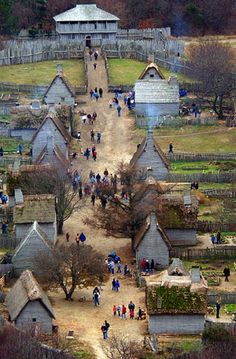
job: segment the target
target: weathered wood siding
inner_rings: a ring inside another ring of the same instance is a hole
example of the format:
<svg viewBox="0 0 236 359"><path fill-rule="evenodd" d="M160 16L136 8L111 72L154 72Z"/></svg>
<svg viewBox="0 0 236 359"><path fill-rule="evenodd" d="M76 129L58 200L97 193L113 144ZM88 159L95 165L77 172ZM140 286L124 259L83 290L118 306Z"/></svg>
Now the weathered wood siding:
<svg viewBox="0 0 236 359"><path fill-rule="evenodd" d="M150 315L149 318L148 325L150 334L198 334L204 331L204 321L205 323L204 315L189 315Z"/></svg>
<svg viewBox="0 0 236 359"><path fill-rule="evenodd" d="M42 223L38 222L42 230L46 235L48 239L53 245L56 243L57 239L57 234L56 219L55 217L55 221L52 223ZM19 243L21 239L24 239L33 223L32 221L32 223L16 224L15 229L16 233L16 237L17 243ZM37 218L34 219L37 220Z"/></svg>
<svg viewBox="0 0 236 359"><path fill-rule="evenodd" d="M189 246L196 245L197 243L197 234L195 229L167 229L165 230L166 234L167 234L172 246Z"/></svg>
<svg viewBox="0 0 236 359"><path fill-rule="evenodd" d="M159 155L155 148L152 134L148 134L147 139L147 141L145 149L137 161L136 165L142 167L146 167L144 168L150 167L151 169L148 173L155 178L159 180L165 180L168 174L168 170Z"/></svg>
<svg viewBox="0 0 236 359"><path fill-rule="evenodd" d="M29 141L29 143L32 139L37 130L37 129L32 128L29 128L25 129L10 129L10 137L22 138L20 139L23 141Z"/></svg>
<svg viewBox="0 0 236 359"><path fill-rule="evenodd" d="M41 274L37 272L37 267L35 264L35 258L39 255L49 254L50 250L42 240L41 238L36 231L32 231L31 234L17 253L13 256L12 261L12 262L14 266L14 271L17 276L20 276L23 271L28 269L30 270L36 275Z"/></svg>
<svg viewBox="0 0 236 359"><path fill-rule="evenodd" d="M161 236L156 226L156 220L155 215L151 214L151 220L150 227L144 236L137 249L136 250L136 255L137 263L139 263L143 258L148 259L150 263L152 259L162 267L168 267L169 263L169 250L167 245Z"/></svg>
<svg viewBox="0 0 236 359"><path fill-rule="evenodd" d="M48 312L45 308L41 303L40 301L32 301L27 304L24 308L15 322L16 326L20 329L25 329L35 327L33 326L38 325L41 332L47 333L51 333L52 331L52 319ZM36 318L36 322L33 322L33 318Z"/></svg>
<svg viewBox="0 0 236 359"><path fill-rule="evenodd" d="M74 106L75 100L71 93L61 78L58 77L54 82L52 85L44 98L44 102L47 104L65 104L69 105Z"/></svg>
<svg viewBox="0 0 236 359"><path fill-rule="evenodd" d="M150 117L154 117L156 120L156 126L163 122L162 120L158 120L158 116L167 115L174 115L174 116L179 114L179 103L169 103L161 104L163 103L156 104L158 103L136 103L135 106L135 112L137 116Z"/></svg>
<svg viewBox="0 0 236 359"><path fill-rule="evenodd" d="M49 144L49 137L53 136L53 141L55 146L56 144L67 159L68 159L68 148L69 146L65 139L62 135L61 133L50 118L49 117L40 130L33 142L33 154L32 158L33 162L36 161L36 160L44 148L45 146Z"/></svg>

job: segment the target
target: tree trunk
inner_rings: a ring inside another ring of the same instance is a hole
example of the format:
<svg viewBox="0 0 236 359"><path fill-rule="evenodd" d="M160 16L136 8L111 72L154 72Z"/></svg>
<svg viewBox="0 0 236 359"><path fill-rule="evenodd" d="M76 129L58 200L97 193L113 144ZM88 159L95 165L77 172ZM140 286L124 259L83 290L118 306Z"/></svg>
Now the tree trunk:
<svg viewBox="0 0 236 359"><path fill-rule="evenodd" d="M223 96L220 96L219 99L219 115L218 115L220 119L223 119Z"/></svg>
<svg viewBox="0 0 236 359"><path fill-rule="evenodd" d="M59 218L57 222L57 228L59 236L61 234L63 234L63 226L64 222L62 218L61 221Z"/></svg>

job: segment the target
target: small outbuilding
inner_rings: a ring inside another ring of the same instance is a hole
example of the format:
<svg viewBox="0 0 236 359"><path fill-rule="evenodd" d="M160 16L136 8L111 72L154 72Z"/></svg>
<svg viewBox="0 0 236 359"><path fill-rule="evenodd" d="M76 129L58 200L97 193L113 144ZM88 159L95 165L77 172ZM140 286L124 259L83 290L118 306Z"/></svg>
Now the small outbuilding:
<svg viewBox="0 0 236 359"><path fill-rule="evenodd" d="M27 195L23 196L23 202L15 204L13 211L13 220L15 227L16 238L19 243L23 239L25 239L30 229L36 220L39 225L41 229L46 236L49 242L53 245L57 242L57 226L55 204L55 196L48 194L42 194L40 195Z"/></svg>
<svg viewBox="0 0 236 359"><path fill-rule="evenodd" d="M37 131L34 135L32 139L32 160L34 164L45 164L47 163L67 169L70 167L69 154L69 145L71 140L71 136L65 128L63 124L52 111L45 118L41 124Z"/></svg>
<svg viewBox="0 0 236 359"><path fill-rule="evenodd" d="M146 298L147 312L149 316L149 330L150 334L169 334L173 335L186 334L199 334L204 330L205 316L207 313L207 284L198 267L194 267L190 272L186 271L181 261L177 258L175 258L169 268L156 275L150 277L146 277Z"/></svg>
<svg viewBox="0 0 236 359"><path fill-rule="evenodd" d="M6 303L7 309L9 313L9 317L10 321L14 323L16 327L22 330L29 330L33 329L37 332L48 333L48 334L52 333L52 320L55 319L54 313L50 302L46 294L40 287L38 283L34 277L31 271L27 270L22 273L20 277L11 289L9 293L6 298Z"/></svg>
<svg viewBox="0 0 236 359"><path fill-rule="evenodd" d="M61 39L70 40L76 40L81 42L88 47L95 46L100 46L103 40L115 41L117 32L119 18L97 7L96 4L79 4L79 5L54 17L56 24L56 31Z"/></svg>
<svg viewBox="0 0 236 359"><path fill-rule="evenodd" d="M59 105L67 105L74 106L75 102L75 91L74 89L66 77L63 72L62 66L58 64L58 70L56 75L49 86L44 96L44 102L48 105L54 105L58 104Z"/></svg>
<svg viewBox="0 0 236 359"><path fill-rule="evenodd" d="M43 255L49 256L52 249L52 244L47 238L47 237L37 222L35 221L29 230L26 236L21 241L15 250L14 254L12 258L12 262L14 266L14 273L18 276L27 269L30 270L37 275L40 275L40 272L35 262L35 257Z"/></svg>
<svg viewBox="0 0 236 359"><path fill-rule="evenodd" d="M146 219L143 225L138 232L133 242L133 250L135 251L136 259L138 266L144 257L150 264L153 259L155 264L159 268L167 268L169 265L169 263L171 244L168 237L165 232L158 223L157 218L155 213L151 213Z"/></svg>
<svg viewBox="0 0 236 359"><path fill-rule="evenodd" d="M144 117L148 119L152 118L156 119L154 125L157 125L159 116L168 115L174 115L174 116L179 114L179 85L176 76L170 76L168 80L166 80L156 64L150 63L146 68L140 76L136 82L134 87L135 95L135 111L137 116ZM146 125L149 125L148 121Z"/></svg>

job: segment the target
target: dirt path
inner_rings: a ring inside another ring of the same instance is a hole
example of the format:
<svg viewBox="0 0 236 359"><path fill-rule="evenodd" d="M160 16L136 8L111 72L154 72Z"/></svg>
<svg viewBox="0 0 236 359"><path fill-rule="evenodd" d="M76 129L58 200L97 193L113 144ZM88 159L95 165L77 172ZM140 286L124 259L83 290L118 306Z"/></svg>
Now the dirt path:
<svg viewBox="0 0 236 359"><path fill-rule="evenodd" d="M92 303L92 288L85 290L79 290L74 295L74 301L69 303L64 300L61 292L51 292L50 295L54 304L55 313L61 333L68 333L68 330L74 330L75 337L89 344L93 349L97 358L101 359L105 358L102 348L103 342L101 328L102 323L106 319L111 324L110 333L118 335L123 334L141 340L147 328L147 323L128 319L125 321L119 318L113 318L112 311L113 305L123 304L128 305L131 299L138 309L139 305L144 308L144 292L136 287L134 280L126 278L123 275L119 275L121 285L121 289L120 293L114 293L111 289L111 276L105 285L101 295L101 306L95 309ZM98 158L96 162L90 158L88 161L82 155L74 162L73 167L79 170L86 180L91 169L97 173L103 174L105 167L111 173L113 173L122 159L126 161L130 160L136 146L132 142L132 136L133 120L127 117L127 111L122 108L122 116L119 118L115 109L109 109L108 103L113 94L107 94L107 86L104 60L100 57L97 63L98 65L97 70L94 70L92 64L88 58L88 78L89 84L88 91L97 87L102 87L104 91L104 97L97 102L91 100L89 94L80 98L82 101L87 102L79 110L83 109L87 113L92 113L96 111L98 115L97 123L93 126L79 122L79 129L81 132L81 142L82 148L91 147L90 134L91 127L96 131L102 131L102 143L97 145L97 150ZM83 219L87 216L93 216L93 208L89 199L83 199L81 210L74 214L65 224L64 233L69 232L72 241L77 233L83 231L87 237L87 244L90 244L105 256L114 249L125 263L126 261L130 267L130 260L132 257L130 240L125 238L123 239L118 239L111 237L106 237L102 231L94 228L89 228L83 223ZM83 303L78 300L83 297L87 298ZM63 235L59 239L59 243L65 240Z"/></svg>

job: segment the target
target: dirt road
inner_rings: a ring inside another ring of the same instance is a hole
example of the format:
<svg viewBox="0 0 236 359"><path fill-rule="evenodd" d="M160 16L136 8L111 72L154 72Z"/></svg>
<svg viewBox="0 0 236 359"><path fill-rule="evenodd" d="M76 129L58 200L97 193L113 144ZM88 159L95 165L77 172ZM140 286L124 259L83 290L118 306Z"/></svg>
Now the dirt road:
<svg viewBox="0 0 236 359"><path fill-rule="evenodd" d="M106 319L111 325L110 334L120 335L124 335L142 340L142 335L146 332L147 326L147 322L127 319L113 318L112 311L113 305L128 305L131 299L138 309L138 306L144 307L144 292L136 287L133 279L124 278L124 275L119 275L121 285L121 289L120 293L116 293L111 290L111 282L112 278L110 278L103 288L101 296L101 306L95 309L92 302L92 289L76 291L73 302L66 302L63 298L63 294L59 291L58 293L52 292L50 294L54 304L55 313L61 333L66 333L70 330L74 330L75 335L78 339L87 342L93 349L97 358L101 359L105 358L102 348L103 342L101 328L102 323ZM104 62L100 55L98 62L97 70L94 70L92 64L88 58L88 80L89 84L88 91L97 87L102 87L104 91L102 99L91 101L89 94L79 98L86 104L81 107L87 113L92 113L96 111L98 115L97 123L93 126L87 124L83 125L80 120L78 129L81 131L81 145L84 150L87 146L91 148L90 133L91 128L94 128L95 132L102 131L102 143L97 145L97 151L98 157L96 162L90 158L88 162L85 157L81 155L73 164L73 168L78 169L86 179L91 169L97 173L103 174L105 167L110 173L114 173L118 164L121 160L129 161L136 147L132 140L133 119L128 118L127 112L122 103L122 116L118 117L116 109L109 109L108 103L113 94L107 94L107 82ZM76 233L83 231L87 237L87 243L91 245L105 256L112 250L115 249L122 259L129 264L132 257L130 239L118 239L111 237L106 237L103 232L93 228L88 228L83 222L83 218L93 215L93 208L89 199L83 199L83 205L81 210L73 215L65 224L64 233L69 232L71 240L75 239ZM80 303L79 298L85 297L86 301ZM64 241L64 236L60 236L59 242Z"/></svg>

